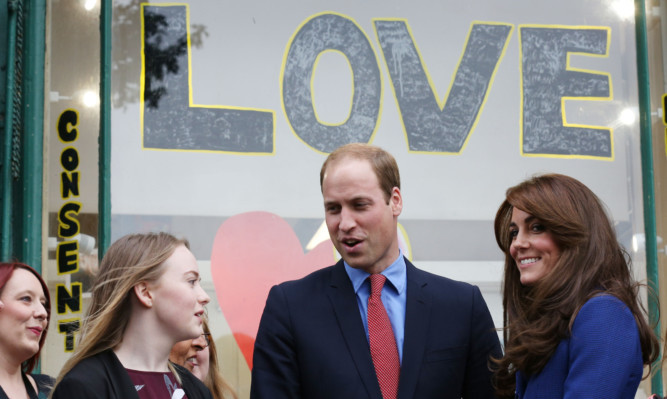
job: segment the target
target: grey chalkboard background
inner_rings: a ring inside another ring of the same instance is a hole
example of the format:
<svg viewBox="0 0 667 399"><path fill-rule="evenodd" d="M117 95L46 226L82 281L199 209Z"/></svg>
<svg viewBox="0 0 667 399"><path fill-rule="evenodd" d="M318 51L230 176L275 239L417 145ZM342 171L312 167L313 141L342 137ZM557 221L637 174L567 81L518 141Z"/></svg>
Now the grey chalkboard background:
<svg viewBox="0 0 667 399"><path fill-rule="evenodd" d="M145 9L183 22L169 24L158 47L165 46L170 32L185 32L188 17L191 33L198 36L178 58L178 73L163 73L163 86L170 85L157 108L141 102L142 92L115 102L113 111L112 202L114 214L229 216L252 210L266 210L284 217L322 217L317 172L328 151L346 141L370 141L391 151L398 159L404 179L405 219L490 220L507 187L536 172L549 171L571 174L592 187L608 204L615 218L627 221L637 211L632 186L638 164L637 124L625 126L616 122L622 109L637 105L632 26L610 12L601 12L593 3L572 1L570 6L538 7L539 12L527 12L521 2L501 5L485 1L457 2L321 2L271 4L255 1L234 4L200 1L185 7L152 6ZM130 41L135 52L124 50L133 60L113 76L115 89L140 85L142 72L141 13L126 16L135 22L114 32L118 40ZM569 43L549 53L534 42L566 31ZM568 123L583 127L558 127L561 122L560 96L610 97L564 102ZM148 70L144 78L158 88L156 74ZM157 36L143 31L148 43ZM543 88L569 86L546 93ZM553 126L540 130L534 126Z"/></svg>

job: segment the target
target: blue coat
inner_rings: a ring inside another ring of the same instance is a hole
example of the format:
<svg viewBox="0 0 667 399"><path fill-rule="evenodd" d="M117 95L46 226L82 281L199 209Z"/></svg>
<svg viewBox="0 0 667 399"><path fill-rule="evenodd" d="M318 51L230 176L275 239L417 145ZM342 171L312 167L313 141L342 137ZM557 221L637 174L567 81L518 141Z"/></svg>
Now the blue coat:
<svg viewBox="0 0 667 399"><path fill-rule="evenodd" d="M342 261L335 265L315 272L300 280L283 283L271 289L260 324L254 351L251 390L251 399L313 398L322 399L382 399L373 365L369 347L353 288ZM491 373L488 366L489 356L501 357L500 345L490 314L478 288L468 284L451 280L419 270L406 260L407 275L405 336L398 395L398 399L462 398L492 398Z"/></svg>
<svg viewBox="0 0 667 399"><path fill-rule="evenodd" d="M516 380L517 398L523 399L576 398L596 399L634 398L643 373L643 364L638 327L631 310L621 301L612 295L600 295L587 301L576 316L570 337L561 341L552 357L540 373L529 377L519 371Z"/></svg>

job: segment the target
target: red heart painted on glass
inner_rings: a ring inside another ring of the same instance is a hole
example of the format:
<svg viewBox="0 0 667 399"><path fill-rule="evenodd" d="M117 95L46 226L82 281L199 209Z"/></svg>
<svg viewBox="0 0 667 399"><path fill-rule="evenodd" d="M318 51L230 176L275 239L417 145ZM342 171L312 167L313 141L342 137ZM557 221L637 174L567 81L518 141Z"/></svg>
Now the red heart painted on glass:
<svg viewBox="0 0 667 399"><path fill-rule="evenodd" d="M214 241L211 257L211 271L219 304L248 365L252 370L252 354L256 334L269 290L273 285L289 280L298 279L316 270L335 263L333 244L328 239L304 255L301 243L289 224L279 216L266 212L250 212L237 215L228 219L220 226Z"/></svg>

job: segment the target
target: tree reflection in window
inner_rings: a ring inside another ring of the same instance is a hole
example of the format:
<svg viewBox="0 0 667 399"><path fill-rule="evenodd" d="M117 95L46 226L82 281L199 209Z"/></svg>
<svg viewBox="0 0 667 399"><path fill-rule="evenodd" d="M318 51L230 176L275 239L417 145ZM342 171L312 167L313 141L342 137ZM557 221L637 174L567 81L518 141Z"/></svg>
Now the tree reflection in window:
<svg viewBox="0 0 667 399"><path fill-rule="evenodd" d="M117 108L126 106L138 101L140 94L140 87L136 83L141 70L140 46L142 42L141 37L141 9L143 0L130 0L121 2L114 2L113 9L113 58L112 105ZM146 65L145 100L148 107L154 108L158 106L160 99L164 98L167 88L164 82L165 74L172 74L179 70L179 57L186 55L187 38L183 35L181 44L170 37L171 44L167 45L166 40L169 26L165 24L167 19L164 15L160 16L145 7L145 33L144 51L155 51L160 58L152 57L152 65ZM191 48L201 48L209 34L205 25L195 23L189 26Z"/></svg>
<svg viewBox="0 0 667 399"><path fill-rule="evenodd" d="M179 72L179 57L187 54L187 35L180 35L180 37L169 37L173 35L169 29L166 17L163 15L155 13L145 7L144 23L145 21L145 46L144 50L145 58L145 100L148 107L156 109L159 105L160 98L167 94L167 87L165 83L165 75L169 73L176 74Z"/></svg>

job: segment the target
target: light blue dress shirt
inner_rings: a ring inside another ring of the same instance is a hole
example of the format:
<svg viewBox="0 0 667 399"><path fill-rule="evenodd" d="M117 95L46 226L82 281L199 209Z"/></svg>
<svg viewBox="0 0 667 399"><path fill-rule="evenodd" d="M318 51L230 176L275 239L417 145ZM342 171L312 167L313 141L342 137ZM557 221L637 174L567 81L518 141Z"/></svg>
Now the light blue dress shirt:
<svg viewBox="0 0 667 399"><path fill-rule="evenodd" d="M396 340L400 362L402 362L405 323L406 305L406 293L407 277L405 260L401 251L399 251L399 256L392 264L381 273L387 280L382 290L381 299L389 317ZM365 330L367 339L368 339L368 328L367 317L368 299L370 295L370 281L366 279L371 275L363 270L353 268L344 262L345 269L351 281L357 297L357 302Z"/></svg>

